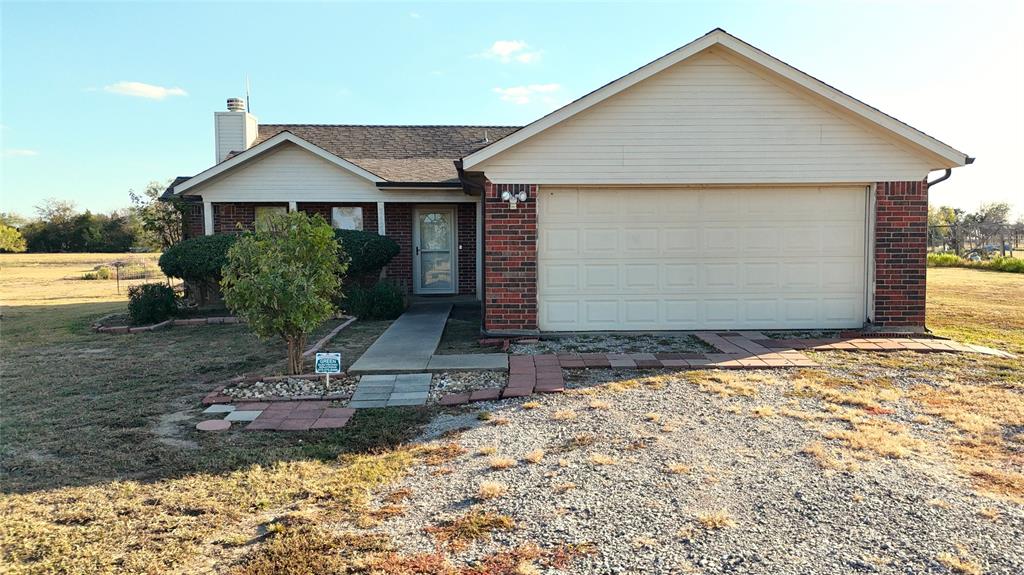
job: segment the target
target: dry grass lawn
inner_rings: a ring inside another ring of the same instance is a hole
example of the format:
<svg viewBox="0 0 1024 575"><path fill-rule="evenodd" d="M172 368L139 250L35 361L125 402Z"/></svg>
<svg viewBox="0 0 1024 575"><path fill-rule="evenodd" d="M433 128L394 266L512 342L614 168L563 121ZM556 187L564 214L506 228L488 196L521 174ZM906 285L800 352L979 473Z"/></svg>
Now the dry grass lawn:
<svg viewBox="0 0 1024 575"><path fill-rule="evenodd" d="M0 299L4 304L0 345L0 486L0 562L5 573L233 573L240 575L299 573L464 573L442 553L406 556L395 543L357 528L403 511L399 495L379 506L371 500L418 462L444 472L455 458L470 455L453 443L414 448L403 444L433 415L426 409L365 410L345 430L289 434L231 432L207 436L194 431L201 396L219 381L242 372L272 372L283 367L283 349L275 342L259 342L241 325L122 336L93 334L87 325L98 316L124 308L124 296L113 293L112 282L73 279L114 255L0 256ZM860 354L833 352L821 355L825 368L791 373L796 382L750 372L689 372L688 381L724 402L748 402L736 417L760 417L758 425L796 424L821 427L821 440L805 447L803 455L830 471L855 472L859 461L874 458L909 458L945 452L979 490L1000 498L1024 500L1024 378L1019 361L951 354ZM962 269L930 269L929 326L940 334L1024 354L1024 277ZM455 518L434 525L431 533L442 546L460 546L515 526L501 514L473 508ZM562 564L577 550L522 547L482 558L479 573L535 572ZM388 325L369 322L342 333L353 356ZM621 393L641 385L654 390L666 386L666 376L644 376L614 382L596 393ZM767 405L759 389L790 385L793 400L818 406ZM478 450L498 477L520 461L499 455L504 445ZM724 512L710 511L694 521L708 530L732 527L736 520ZM936 559L954 570L969 574L975 567L967 555L952 552ZM476 494L498 505L512 499L496 483ZM906 423L911 418L943 441L933 447ZM567 437L564 451L594 443L592 436ZM611 455L597 454L589 460L594 468L619 463ZM558 414L568 424L596 413L587 411ZM665 467L668 474L688 475L690 466L675 462ZM890 405L912 413L902 424L889 416ZM554 482L553 491L581 489L573 482ZM918 381L908 389L892 383L906 376ZM604 409L603 399L594 399L591 409Z"/></svg>

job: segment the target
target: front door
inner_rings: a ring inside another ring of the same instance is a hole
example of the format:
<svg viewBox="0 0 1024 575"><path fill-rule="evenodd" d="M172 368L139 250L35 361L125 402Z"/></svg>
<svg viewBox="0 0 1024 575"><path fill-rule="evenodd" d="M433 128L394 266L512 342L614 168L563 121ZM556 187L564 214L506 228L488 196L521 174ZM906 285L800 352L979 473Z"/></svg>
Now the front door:
<svg viewBox="0 0 1024 575"><path fill-rule="evenodd" d="M448 207L418 207L415 212L413 236L414 257L413 261L414 283L414 294L454 294L457 290L455 210Z"/></svg>

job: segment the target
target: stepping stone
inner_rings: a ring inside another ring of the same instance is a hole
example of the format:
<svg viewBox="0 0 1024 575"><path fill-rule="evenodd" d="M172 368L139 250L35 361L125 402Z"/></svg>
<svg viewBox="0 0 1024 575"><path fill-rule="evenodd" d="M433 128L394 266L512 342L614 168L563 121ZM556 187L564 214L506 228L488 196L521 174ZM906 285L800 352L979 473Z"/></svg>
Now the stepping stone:
<svg viewBox="0 0 1024 575"><path fill-rule="evenodd" d="M196 426L196 429L200 431L214 432L225 431L231 427L231 422L223 419L216 419L214 420L207 420L199 422Z"/></svg>
<svg viewBox="0 0 1024 575"><path fill-rule="evenodd" d="M356 390L352 395L352 401L372 401L376 399L386 399L391 397L391 391L368 391Z"/></svg>
<svg viewBox="0 0 1024 575"><path fill-rule="evenodd" d="M264 412L261 410L235 410L227 415L224 421L236 422L252 422Z"/></svg>
<svg viewBox="0 0 1024 575"><path fill-rule="evenodd" d="M361 400L357 400L353 399L349 404L349 407L355 409L376 408L387 407L387 399Z"/></svg>
<svg viewBox="0 0 1024 575"><path fill-rule="evenodd" d="M214 404L206 408L202 413L205 414L214 414L229 413L235 410L237 408L233 405L227 404Z"/></svg>
<svg viewBox="0 0 1024 575"><path fill-rule="evenodd" d="M426 391L406 392L395 392L391 394L389 400L422 399L424 402L427 398L430 392Z"/></svg>
<svg viewBox="0 0 1024 575"><path fill-rule="evenodd" d="M344 427L348 422L350 418L333 418L321 417L309 427L312 429L332 429Z"/></svg>
<svg viewBox="0 0 1024 575"><path fill-rule="evenodd" d="M425 405L426 397L421 398L407 399L399 399L394 397L386 402L386 407L405 406L410 406Z"/></svg>

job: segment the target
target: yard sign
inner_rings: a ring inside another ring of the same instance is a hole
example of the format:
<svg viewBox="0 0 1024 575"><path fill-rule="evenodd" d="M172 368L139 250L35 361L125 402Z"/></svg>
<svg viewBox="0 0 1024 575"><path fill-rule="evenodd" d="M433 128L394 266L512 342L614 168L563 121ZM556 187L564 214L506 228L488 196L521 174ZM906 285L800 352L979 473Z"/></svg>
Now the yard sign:
<svg viewBox="0 0 1024 575"><path fill-rule="evenodd" d="M336 374L341 373L341 353L316 353L315 360L315 372L326 374L327 381L328 385L330 374Z"/></svg>

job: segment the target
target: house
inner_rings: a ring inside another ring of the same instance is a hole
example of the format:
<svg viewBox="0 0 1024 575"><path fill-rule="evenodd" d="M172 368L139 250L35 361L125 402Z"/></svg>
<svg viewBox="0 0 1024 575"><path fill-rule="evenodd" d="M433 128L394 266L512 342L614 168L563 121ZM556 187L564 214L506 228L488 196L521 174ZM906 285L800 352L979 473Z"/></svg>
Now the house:
<svg viewBox="0 0 1024 575"><path fill-rule="evenodd" d="M605 331L853 328L918 329L925 320L928 173L965 166L974 159L717 29L524 127L260 125L239 100L229 100L229 111L215 113L217 164L192 178L179 178L166 193L189 201L188 234L231 233L276 209L320 213L336 226L369 229L396 238L402 250L385 272L415 295L463 294L481 299L485 332L507 334L576 331Z"/></svg>

